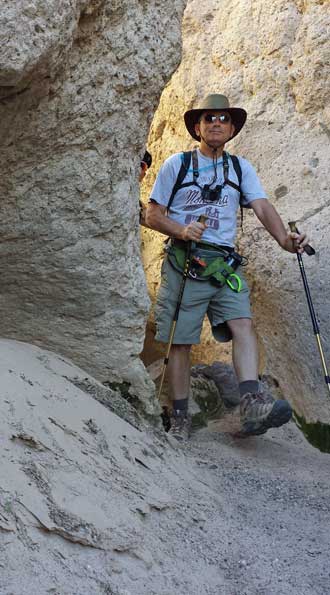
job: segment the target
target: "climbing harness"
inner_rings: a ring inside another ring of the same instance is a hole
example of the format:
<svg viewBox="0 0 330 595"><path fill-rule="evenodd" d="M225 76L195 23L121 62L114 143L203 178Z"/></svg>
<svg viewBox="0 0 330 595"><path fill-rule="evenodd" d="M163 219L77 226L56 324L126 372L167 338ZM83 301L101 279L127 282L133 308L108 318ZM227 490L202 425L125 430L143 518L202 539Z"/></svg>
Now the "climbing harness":
<svg viewBox="0 0 330 595"><path fill-rule="evenodd" d="M242 287L242 282L240 276L236 271L239 266L245 266L247 263L247 258L242 256L229 247L219 246L202 242L197 244L193 243L191 251L191 262L187 277L199 281L208 281L219 287L223 287L226 283L234 292L239 293ZM184 268L185 258L185 251L184 242L177 240L170 240L165 249L167 253L168 260L174 269L182 274Z"/></svg>

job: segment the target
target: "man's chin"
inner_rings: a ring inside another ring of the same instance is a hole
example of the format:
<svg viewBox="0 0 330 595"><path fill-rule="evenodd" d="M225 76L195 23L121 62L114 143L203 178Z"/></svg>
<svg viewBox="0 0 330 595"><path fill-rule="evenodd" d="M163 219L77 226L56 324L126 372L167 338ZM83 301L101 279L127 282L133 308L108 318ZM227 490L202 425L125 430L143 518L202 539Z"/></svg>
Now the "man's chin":
<svg viewBox="0 0 330 595"><path fill-rule="evenodd" d="M219 138L220 139L212 139L209 141L208 142L209 146L211 146L213 148L219 148L225 144L225 142L224 140Z"/></svg>

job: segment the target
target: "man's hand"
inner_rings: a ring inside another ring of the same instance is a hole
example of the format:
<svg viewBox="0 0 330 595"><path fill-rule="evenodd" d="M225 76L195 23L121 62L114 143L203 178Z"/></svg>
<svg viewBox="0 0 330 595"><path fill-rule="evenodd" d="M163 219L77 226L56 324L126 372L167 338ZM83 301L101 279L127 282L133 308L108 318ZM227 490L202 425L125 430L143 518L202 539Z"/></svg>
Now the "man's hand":
<svg viewBox="0 0 330 595"><path fill-rule="evenodd" d="M175 221L166 215L166 207L165 207L151 201L148 205L146 213L146 226L173 238L186 241L200 241L202 235L207 226L203 221L192 221L189 225L185 226ZM200 215L198 219L207 219L206 215Z"/></svg>
<svg viewBox="0 0 330 595"><path fill-rule="evenodd" d="M207 227L206 223L199 222L197 221L193 221L188 225L184 227L183 228L181 234L181 239L185 241L189 241L191 240L196 242L200 241L203 233Z"/></svg>
<svg viewBox="0 0 330 595"><path fill-rule="evenodd" d="M304 252L304 247L309 243L309 239L305 233L288 232L285 241L281 244L282 248L292 253L296 253L297 252L301 254Z"/></svg>

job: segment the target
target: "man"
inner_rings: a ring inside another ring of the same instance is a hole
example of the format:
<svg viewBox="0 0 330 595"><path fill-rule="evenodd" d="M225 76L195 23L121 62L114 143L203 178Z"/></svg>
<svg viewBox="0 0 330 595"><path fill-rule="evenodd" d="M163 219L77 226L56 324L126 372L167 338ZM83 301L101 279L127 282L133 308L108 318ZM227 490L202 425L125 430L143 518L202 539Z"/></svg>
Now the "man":
<svg viewBox="0 0 330 595"><path fill-rule="evenodd" d="M151 154L147 151L145 151L144 155L140 163L140 167L139 182L142 182L145 176L147 171L150 167L152 163L152 158Z"/></svg>
<svg viewBox="0 0 330 595"><path fill-rule="evenodd" d="M242 435L263 434L269 427L277 427L289 421L293 411L286 400L275 401L270 395L261 392L258 380L258 358L256 338L251 319L248 287L240 269L226 267L229 257L236 254L233 250L236 232L236 221L241 192L243 205L252 208L259 220L284 250L302 252L308 241L305 235L287 232L278 213L268 200L254 169L248 161L240 157L241 183L233 160L224 150L225 143L235 137L245 124L247 114L242 108L230 107L227 97L214 94L206 97L198 108L187 111L184 115L185 125L191 136L200 143L198 150L194 153L182 184L175 194L168 211L168 203L182 163L182 154L175 154L165 161L158 175L152 190L146 216L148 226L171 237L171 246L163 264L161 285L156 310L157 340L167 342L182 277L183 264L181 251L191 242L193 247L190 271L185 287L168 363L168 377L173 405L170 433L179 440L187 438L189 429L188 406L190 383L190 346L199 342L204 315L208 316L216 341L232 341L233 364L239 382L241 427ZM213 271L213 275L203 275L208 271ZM208 218L201 222L201 215Z"/></svg>
<svg viewBox="0 0 330 595"><path fill-rule="evenodd" d="M152 158L151 154L147 151L146 150L140 164L139 182L140 184L143 180L146 174L152 163ZM146 226L145 217L146 208L144 204L143 204L141 200L139 200L139 205L140 209L139 214L139 221L141 225Z"/></svg>

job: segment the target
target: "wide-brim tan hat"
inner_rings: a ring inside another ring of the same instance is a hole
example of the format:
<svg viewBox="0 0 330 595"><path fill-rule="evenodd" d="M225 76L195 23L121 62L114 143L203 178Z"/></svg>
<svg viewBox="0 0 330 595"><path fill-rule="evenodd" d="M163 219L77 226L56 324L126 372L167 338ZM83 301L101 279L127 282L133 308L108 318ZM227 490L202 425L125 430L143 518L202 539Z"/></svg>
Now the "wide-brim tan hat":
<svg viewBox="0 0 330 595"><path fill-rule="evenodd" d="M188 110L184 115L185 124L188 131L195 140L200 141L200 137L195 133L195 125L199 120L202 113L209 110L211 111L216 110L225 111L230 114L235 131L231 138L233 138L240 132L246 121L247 113L243 108L230 107L228 98L226 96L218 94L210 94L203 99L200 106L194 109Z"/></svg>

